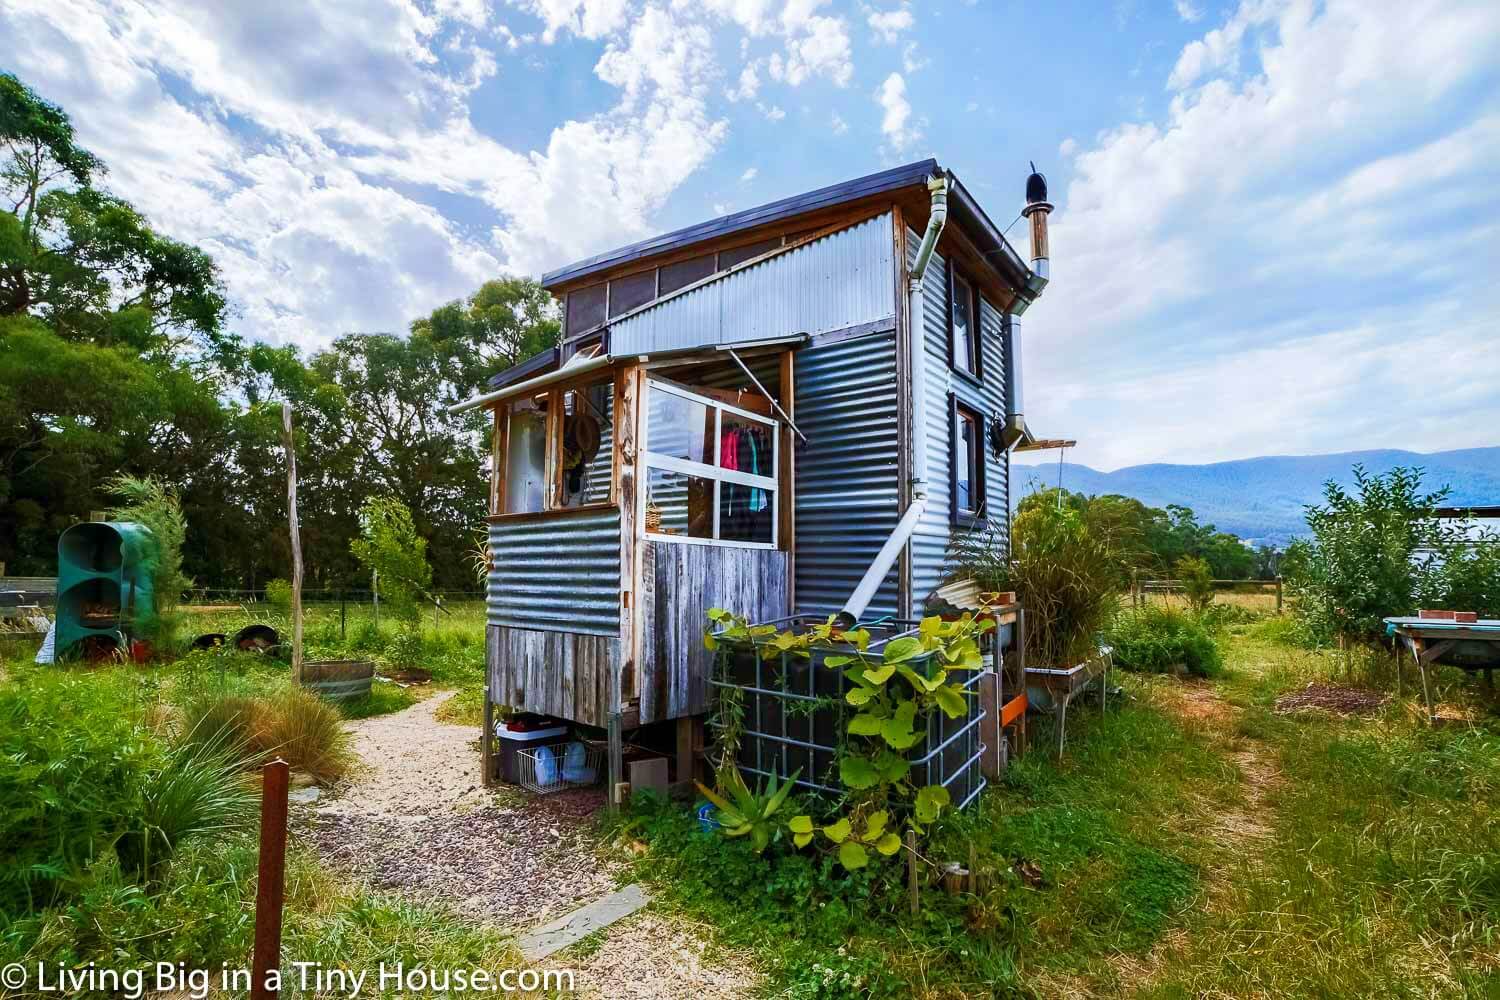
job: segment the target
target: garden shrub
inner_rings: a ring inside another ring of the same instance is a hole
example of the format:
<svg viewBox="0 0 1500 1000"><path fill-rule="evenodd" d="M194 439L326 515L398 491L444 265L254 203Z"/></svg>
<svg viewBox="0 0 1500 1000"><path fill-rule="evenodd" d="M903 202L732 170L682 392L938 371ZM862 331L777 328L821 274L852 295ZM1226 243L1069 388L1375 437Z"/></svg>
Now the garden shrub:
<svg viewBox="0 0 1500 1000"><path fill-rule="evenodd" d="M284 613L290 609L293 595L291 583L283 579L277 578L268 581L265 585L265 600L274 610Z"/></svg>
<svg viewBox="0 0 1500 1000"><path fill-rule="evenodd" d="M1148 672L1164 672L1180 662L1194 676L1211 677L1220 672L1223 661L1222 654L1210 630L1191 615L1166 605L1149 604L1119 613L1107 636L1113 649L1114 663L1126 669Z"/></svg>
<svg viewBox="0 0 1500 1000"><path fill-rule="evenodd" d="M244 825L249 806L235 765L215 743L169 743L144 724L143 688L128 675L38 676L0 690L0 802L0 858L0 914L18 916L75 896L88 881L88 871L115 858L127 879L158 879L182 844L199 835Z"/></svg>

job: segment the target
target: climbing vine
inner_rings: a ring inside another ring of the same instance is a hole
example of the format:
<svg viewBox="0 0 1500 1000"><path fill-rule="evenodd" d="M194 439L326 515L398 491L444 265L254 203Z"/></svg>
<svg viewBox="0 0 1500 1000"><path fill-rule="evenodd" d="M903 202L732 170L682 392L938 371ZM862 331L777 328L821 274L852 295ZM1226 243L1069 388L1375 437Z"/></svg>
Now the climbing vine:
<svg viewBox="0 0 1500 1000"><path fill-rule="evenodd" d="M781 630L769 625L756 626L727 611L711 608L704 643L712 651L750 648L765 661L787 656L819 659L824 669L841 671L849 685L844 698L851 710L839 746L838 773L844 792L837 815L821 825L806 813L791 817L785 825L795 847L804 849L820 837L835 849L841 865L850 871L868 865L871 851L892 856L901 848L900 826L922 835L951 803L946 787L913 781L910 752L921 748L930 716L940 712L954 720L968 712L966 685L953 674L983 669L980 638L995 626L988 599L977 614L966 613L951 621L935 616L923 619L915 634L892 639L873 652L868 629L839 629L833 617L803 630ZM742 730L742 705L732 699L740 692L725 687L732 707L726 711L722 699L718 716L735 720L720 731L733 736L734 744L723 749L719 783L738 793L745 784L732 765ZM757 850L770 840L756 837Z"/></svg>

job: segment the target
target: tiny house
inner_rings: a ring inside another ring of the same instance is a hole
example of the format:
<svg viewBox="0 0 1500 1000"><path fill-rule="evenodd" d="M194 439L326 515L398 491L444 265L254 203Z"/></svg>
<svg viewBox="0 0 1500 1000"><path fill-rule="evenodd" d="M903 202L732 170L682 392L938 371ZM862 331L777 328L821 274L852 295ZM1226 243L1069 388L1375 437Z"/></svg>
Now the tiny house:
<svg viewBox="0 0 1500 1000"><path fill-rule="evenodd" d="M610 730L613 744L635 727L699 717L709 709L710 656L702 642L708 608L724 607L757 622L798 614L840 615L847 621L913 617L943 580L952 533L1009 516L1010 450L1029 439L1022 408L1020 318L1048 283L1047 197L1044 179L1034 172L1025 185L1030 254L1023 259L954 173L928 159L737 213L582 260L544 276L543 284L563 305L562 343L494 377L484 393L457 406L492 411L494 448L487 613L488 702Z"/></svg>

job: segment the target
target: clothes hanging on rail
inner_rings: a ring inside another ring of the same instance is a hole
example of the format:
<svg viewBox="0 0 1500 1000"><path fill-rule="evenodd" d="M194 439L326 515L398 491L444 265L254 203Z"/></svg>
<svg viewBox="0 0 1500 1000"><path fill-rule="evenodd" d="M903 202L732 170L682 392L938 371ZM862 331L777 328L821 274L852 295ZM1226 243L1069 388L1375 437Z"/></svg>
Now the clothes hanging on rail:
<svg viewBox="0 0 1500 1000"><path fill-rule="evenodd" d="M723 481L720 485L720 538L736 540L772 542L770 521L771 501L768 489ZM720 443L720 468L770 478L774 476L771 461L772 452L771 429L758 424L732 427L722 433Z"/></svg>

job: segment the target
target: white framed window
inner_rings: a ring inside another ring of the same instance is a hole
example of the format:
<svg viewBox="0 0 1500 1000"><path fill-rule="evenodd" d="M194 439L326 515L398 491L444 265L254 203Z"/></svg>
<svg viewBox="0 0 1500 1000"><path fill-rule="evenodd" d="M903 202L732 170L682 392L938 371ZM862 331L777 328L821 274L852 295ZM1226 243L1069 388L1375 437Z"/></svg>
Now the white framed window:
<svg viewBox="0 0 1500 1000"><path fill-rule="evenodd" d="M643 459L643 483L638 492L641 508L638 512L646 537L676 542L772 549L777 546L779 426L775 420L656 378L647 379Z"/></svg>

